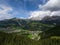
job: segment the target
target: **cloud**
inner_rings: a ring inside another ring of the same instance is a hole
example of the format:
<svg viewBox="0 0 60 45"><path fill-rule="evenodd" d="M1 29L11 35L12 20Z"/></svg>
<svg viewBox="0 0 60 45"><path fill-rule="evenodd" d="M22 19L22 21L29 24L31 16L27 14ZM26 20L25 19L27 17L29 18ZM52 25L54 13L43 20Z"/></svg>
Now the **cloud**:
<svg viewBox="0 0 60 45"><path fill-rule="evenodd" d="M51 12L51 15L49 16L60 16L60 11L55 11Z"/></svg>
<svg viewBox="0 0 60 45"><path fill-rule="evenodd" d="M39 6L40 10L38 11L31 11L30 16L29 18L37 20L41 20L44 16L56 16L54 15L59 16L60 16L60 0L49 0L46 4L42 5L40 4Z"/></svg>
<svg viewBox="0 0 60 45"><path fill-rule="evenodd" d="M0 6L0 14L7 14L9 12L13 10L12 8L7 6L1 5Z"/></svg>
<svg viewBox="0 0 60 45"><path fill-rule="evenodd" d="M28 15L28 12L24 10L20 9L19 10L15 10L15 9L11 7L6 5L1 5L0 3L0 20L13 18L15 17L20 18L25 18L26 17L27 19Z"/></svg>
<svg viewBox="0 0 60 45"><path fill-rule="evenodd" d="M10 7L4 5L0 5L0 20L7 19L9 19L13 17L9 12L13 11L14 10Z"/></svg>
<svg viewBox="0 0 60 45"><path fill-rule="evenodd" d="M60 11L52 11L54 12L48 11L33 11L35 12L30 12L30 17L28 18L35 20L40 20L44 18L46 16L60 16Z"/></svg>
<svg viewBox="0 0 60 45"><path fill-rule="evenodd" d="M48 10L55 11L60 10L60 0L49 0L46 4L42 5L41 9L42 7L42 10Z"/></svg>
<svg viewBox="0 0 60 45"><path fill-rule="evenodd" d="M30 15L32 15L28 18L36 19L37 20L41 20L43 17L48 16L52 13L49 11L33 11L35 12L30 12Z"/></svg>

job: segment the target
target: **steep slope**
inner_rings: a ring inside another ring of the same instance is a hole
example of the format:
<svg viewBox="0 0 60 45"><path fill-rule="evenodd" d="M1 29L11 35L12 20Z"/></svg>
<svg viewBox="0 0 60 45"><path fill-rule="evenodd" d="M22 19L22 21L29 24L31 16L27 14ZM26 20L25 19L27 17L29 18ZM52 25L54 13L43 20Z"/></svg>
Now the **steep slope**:
<svg viewBox="0 0 60 45"><path fill-rule="evenodd" d="M9 33L9 34L4 32L0 32L0 45L38 45L36 44L40 45L40 42L35 40L30 39L24 35L17 35L17 33ZM27 42L28 42L28 43L27 44Z"/></svg>
<svg viewBox="0 0 60 45"><path fill-rule="evenodd" d="M60 26L56 26L56 27L50 29L43 32L41 36L43 38L48 38L52 36L60 36Z"/></svg>

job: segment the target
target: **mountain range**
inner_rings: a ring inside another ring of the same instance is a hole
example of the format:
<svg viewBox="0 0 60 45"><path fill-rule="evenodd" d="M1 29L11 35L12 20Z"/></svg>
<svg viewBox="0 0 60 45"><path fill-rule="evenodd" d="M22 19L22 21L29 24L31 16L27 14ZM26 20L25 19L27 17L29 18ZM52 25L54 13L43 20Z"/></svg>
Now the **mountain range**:
<svg viewBox="0 0 60 45"><path fill-rule="evenodd" d="M0 43L1 45L42 45L43 44L43 45L46 43L48 45L47 42L50 44L51 42L50 41L52 41L54 45L55 45L55 41L57 41L58 42L60 38L60 37L58 37L58 36L60 36L60 16L52 16L51 18L50 16L47 16L42 19L42 20L32 20L32 19L18 19L19 18L5 19L5 20L2 20L0 21ZM53 39L51 40L51 37L57 36L58 37L56 40ZM6 32L9 32L9 33L6 33ZM28 41L28 44L27 44ZM46 41L44 42L44 41ZM54 42L53 41L54 41ZM58 43L57 43L58 44Z"/></svg>
<svg viewBox="0 0 60 45"><path fill-rule="evenodd" d="M49 29L57 25L60 25L60 16L45 16L42 20L38 20L26 19L13 18L11 19L0 20L0 30L16 30L20 29L33 31L38 31L36 30L43 31Z"/></svg>

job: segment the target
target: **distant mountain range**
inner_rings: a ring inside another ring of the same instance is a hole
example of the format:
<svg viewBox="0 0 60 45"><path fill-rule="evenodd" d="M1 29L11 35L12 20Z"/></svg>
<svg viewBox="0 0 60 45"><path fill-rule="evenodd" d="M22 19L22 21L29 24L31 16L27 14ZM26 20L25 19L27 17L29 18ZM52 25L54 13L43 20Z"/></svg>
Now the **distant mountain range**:
<svg viewBox="0 0 60 45"><path fill-rule="evenodd" d="M0 23L0 30L14 30L18 29L31 30L35 31L39 30L42 31L40 30L45 30L45 29L53 27L53 25L47 24L42 23L39 19L39 21L36 20L36 21L29 19L21 19L13 18L11 19L1 20Z"/></svg>
<svg viewBox="0 0 60 45"><path fill-rule="evenodd" d="M60 25L60 16L45 16L42 20L38 20L26 19L21 19L15 18L2 20L0 22L0 30L16 30L20 29L33 31L38 31L36 30L43 31L49 29L55 26Z"/></svg>

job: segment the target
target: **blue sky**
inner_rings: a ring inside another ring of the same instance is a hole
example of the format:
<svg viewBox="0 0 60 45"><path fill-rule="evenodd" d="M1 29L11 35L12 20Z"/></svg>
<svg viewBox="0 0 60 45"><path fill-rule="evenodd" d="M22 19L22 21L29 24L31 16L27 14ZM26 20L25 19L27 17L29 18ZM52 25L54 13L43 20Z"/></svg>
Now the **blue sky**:
<svg viewBox="0 0 60 45"><path fill-rule="evenodd" d="M54 16L56 15L60 16L60 0L0 0L0 20L3 19L9 19L14 17L21 18L30 18L37 19L41 19L46 16L51 16L55 15Z"/></svg>
<svg viewBox="0 0 60 45"><path fill-rule="evenodd" d="M1 16L0 15L1 18L0 19L4 19L4 17L7 18L11 17L11 18L15 17L20 18L28 18L30 16L29 13L29 12L37 10L40 10L38 6L38 5L42 4L43 6L44 2L45 4L47 0L0 0L0 12L3 12L0 14ZM6 10L6 11L5 12L5 10ZM2 13L3 13L3 14L2 15Z"/></svg>

